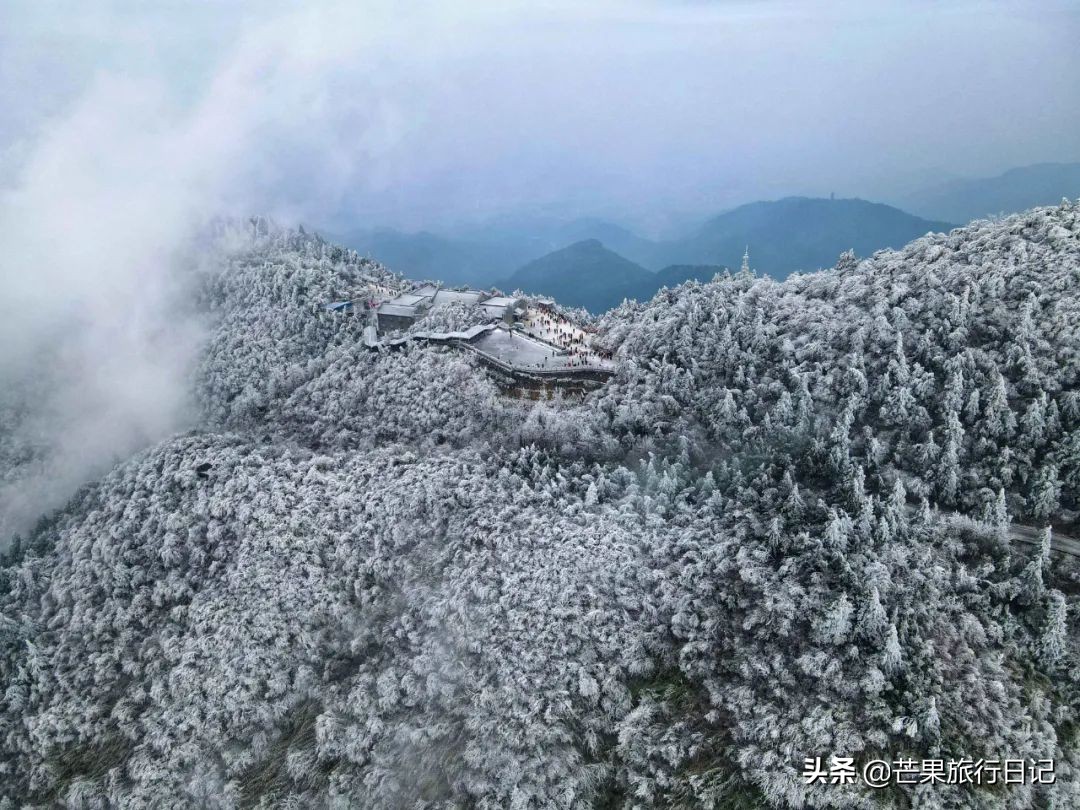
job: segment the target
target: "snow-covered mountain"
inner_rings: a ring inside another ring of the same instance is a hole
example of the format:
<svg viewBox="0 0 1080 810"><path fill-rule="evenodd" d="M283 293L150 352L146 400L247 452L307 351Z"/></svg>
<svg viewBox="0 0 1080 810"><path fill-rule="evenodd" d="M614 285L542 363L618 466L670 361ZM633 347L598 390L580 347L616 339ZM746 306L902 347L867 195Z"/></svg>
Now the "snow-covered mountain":
<svg viewBox="0 0 1080 810"><path fill-rule="evenodd" d="M267 233L204 279L204 306L213 324L192 386L202 413L197 427L121 463L8 552L0 577L0 807L922 807L1080 807L1078 561L1008 540L1008 520L1074 531L1080 513L1080 205L1061 205L920 238L903 248L782 281L739 274L665 290L650 302L620 306L594 325L619 368L607 385L581 399L524 400L507 397L472 355L421 343L386 353L364 347L363 320L324 309L367 284L398 291L404 282L376 264L307 235ZM1009 786L810 784L801 776L806 757L1055 759L1055 784Z"/></svg>

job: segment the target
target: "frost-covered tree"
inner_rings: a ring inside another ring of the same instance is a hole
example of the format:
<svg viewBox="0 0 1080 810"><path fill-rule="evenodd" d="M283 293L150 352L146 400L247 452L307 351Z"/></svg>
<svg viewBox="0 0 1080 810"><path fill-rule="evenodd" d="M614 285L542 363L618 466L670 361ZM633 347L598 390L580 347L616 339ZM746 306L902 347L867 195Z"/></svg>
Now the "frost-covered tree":
<svg viewBox="0 0 1080 810"><path fill-rule="evenodd" d="M1060 591L1054 590L1048 595L1045 624L1038 640L1037 654L1039 662L1045 667L1052 670L1060 664L1066 655L1067 645L1066 601L1064 596Z"/></svg>
<svg viewBox="0 0 1080 810"><path fill-rule="evenodd" d="M192 385L203 414L195 429L123 461L36 528L0 565L0 793L7 806L548 808L749 807L1074 807L1078 798L1076 560L1009 541L1008 524L1072 525L1080 508L1080 339L1076 327L1080 207L1068 203L917 240L905 248L781 282L741 273L661 291L652 302L626 304L589 325L619 367L607 385L582 397L522 400L463 352L422 343L380 352L362 343L362 317L324 310L326 303L406 286L382 267L312 237L252 223L253 240L201 278L209 333ZM800 774L805 757L1052 757L1060 764L1055 785L1002 789L808 785Z"/></svg>

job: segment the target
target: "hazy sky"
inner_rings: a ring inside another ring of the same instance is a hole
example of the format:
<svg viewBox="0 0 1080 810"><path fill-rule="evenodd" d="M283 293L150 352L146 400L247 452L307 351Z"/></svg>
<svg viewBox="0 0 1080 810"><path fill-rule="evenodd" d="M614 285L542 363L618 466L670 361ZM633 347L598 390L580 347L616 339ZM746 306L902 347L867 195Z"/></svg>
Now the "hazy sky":
<svg viewBox="0 0 1080 810"><path fill-rule="evenodd" d="M10 183L44 137L89 100L115 118L115 93L144 93L158 120L109 121L108 127L200 126L228 128L226 155L208 157L225 175L211 182L223 202L291 213L311 222L392 224L411 228L536 208L650 218L673 210L703 211L792 192L882 197L947 176L992 174L1017 164L1080 158L1080 4L1073 2L753 2L348 4L124 3L4 3L0 23L0 177ZM223 82L230 83L235 102L210 110Z"/></svg>

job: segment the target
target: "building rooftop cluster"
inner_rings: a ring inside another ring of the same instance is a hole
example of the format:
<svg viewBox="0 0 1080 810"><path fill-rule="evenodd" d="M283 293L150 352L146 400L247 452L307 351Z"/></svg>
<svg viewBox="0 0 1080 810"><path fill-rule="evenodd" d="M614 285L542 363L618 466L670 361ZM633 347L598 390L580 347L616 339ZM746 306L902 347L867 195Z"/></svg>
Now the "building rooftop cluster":
<svg viewBox="0 0 1080 810"><path fill-rule="evenodd" d="M383 333L407 328L430 311L452 304L480 307L489 321L500 321L512 323L525 312L521 299L505 296L497 296L485 291L472 289L450 289L428 284L378 302L370 302L367 306L374 309L379 332Z"/></svg>
<svg viewBox="0 0 1080 810"><path fill-rule="evenodd" d="M587 373L610 375L616 367L610 355L593 348L591 338L585 329L558 313L550 299L527 299L498 295L474 289L446 289L430 283L407 291L361 300L329 303L326 309L350 313L363 309L367 314L368 322L364 329L363 343L370 348L395 348L417 340L455 345L474 352L487 362L509 372L529 376L554 377ZM480 322L462 331L412 331L393 337L386 334L407 330L427 313L450 304L474 306L481 310Z"/></svg>

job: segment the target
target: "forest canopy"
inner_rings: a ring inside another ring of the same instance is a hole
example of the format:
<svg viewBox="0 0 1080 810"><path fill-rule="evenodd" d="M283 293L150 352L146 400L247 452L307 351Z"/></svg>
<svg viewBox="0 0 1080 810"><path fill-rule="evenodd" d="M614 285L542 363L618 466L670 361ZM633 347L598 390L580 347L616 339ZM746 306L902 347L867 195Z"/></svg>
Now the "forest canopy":
<svg viewBox="0 0 1080 810"><path fill-rule="evenodd" d="M834 268L779 281L742 272L685 284L612 310L593 324L619 368L607 385L579 399L524 400L508 397L473 355L419 341L392 353L365 346L362 319L324 308L370 283L401 291L407 282L370 260L305 233L267 228L200 269L198 304L211 325L191 382L198 426L119 463L15 544L0 570L0 808L66 806L530 808L747 807L1080 807L1078 560L1010 539L1010 522L1080 534L1080 203L979 222L862 259L844 253ZM809 784L801 776L805 758L1053 758L1057 782L1008 786ZM4 475L18 476L26 449L0 442ZM431 321L440 328L462 327L474 314L462 306Z"/></svg>

